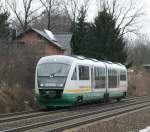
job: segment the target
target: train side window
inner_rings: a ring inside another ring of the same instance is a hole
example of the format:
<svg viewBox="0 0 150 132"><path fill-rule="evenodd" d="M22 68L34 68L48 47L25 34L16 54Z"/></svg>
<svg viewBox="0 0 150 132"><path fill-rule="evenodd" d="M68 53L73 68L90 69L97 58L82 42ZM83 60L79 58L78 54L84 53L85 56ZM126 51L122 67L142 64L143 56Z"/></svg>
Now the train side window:
<svg viewBox="0 0 150 132"><path fill-rule="evenodd" d="M79 80L89 80L89 67L87 66L79 66Z"/></svg>
<svg viewBox="0 0 150 132"><path fill-rule="evenodd" d="M105 69L103 67L101 70L101 75L100 79L101 83L101 88L105 88Z"/></svg>
<svg viewBox="0 0 150 132"><path fill-rule="evenodd" d="M111 88L111 73L109 68L108 71L108 87Z"/></svg>
<svg viewBox="0 0 150 132"><path fill-rule="evenodd" d="M99 71L98 67L94 67L95 75L95 89L96 89L100 88L99 79Z"/></svg>
<svg viewBox="0 0 150 132"><path fill-rule="evenodd" d="M95 75L95 89L98 89L105 88L105 69L101 67L94 67Z"/></svg>
<svg viewBox="0 0 150 132"><path fill-rule="evenodd" d="M112 87L115 88L117 88L117 70L113 70L113 83Z"/></svg>
<svg viewBox="0 0 150 132"><path fill-rule="evenodd" d="M120 71L120 81L126 81L126 72L124 71Z"/></svg>
<svg viewBox="0 0 150 132"><path fill-rule="evenodd" d="M109 69L108 72L108 87L111 88L117 88L117 71L114 69Z"/></svg>
<svg viewBox="0 0 150 132"><path fill-rule="evenodd" d="M77 69L75 67L71 80L77 80Z"/></svg>

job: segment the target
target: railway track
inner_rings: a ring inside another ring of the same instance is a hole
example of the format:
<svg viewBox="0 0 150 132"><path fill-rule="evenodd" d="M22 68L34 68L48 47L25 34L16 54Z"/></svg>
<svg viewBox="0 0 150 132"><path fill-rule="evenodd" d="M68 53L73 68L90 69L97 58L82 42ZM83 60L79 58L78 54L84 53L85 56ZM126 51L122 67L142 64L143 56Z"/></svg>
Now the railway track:
<svg viewBox="0 0 150 132"><path fill-rule="evenodd" d="M28 111L16 112L4 114L0 114L0 118L13 116L25 114L37 112L35 111L32 110Z"/></svg>
<svg viewBox="0 0 150 132"><path fill-rule="evenodd" d="M78 109L79 109L78 107L72 107L74 108L61 109L46 111L45 111L41 109L42 110L32 111L27 111L19 112L4 114L0 114L0 123L8 122L17 120L21 119L25 119L33 117L42 116L49 114L54 114L63 112L72 111ZM100 103L95 104L91 104L83 106L80 106L80 108L81 109L85 109L89 107L95 107L99 106L104 107L107 105L112 105L118 102L111 102L107 103L100 104ZM122 101L129 101L129 100L131 101L136 99L140 99L142 97L129 97L131 98L127 98ZM147 98L147 96L143 96L143 98Z"/></svg>
<svg viewBox="0 0 150 132"><path fill-rule="evenodd" d="M6 117L17 116L18 115L29 114L37 112L43 111L43 109L38 109L40 110L35 110L37 111L33 110L26 111L18 112L8 113L4 114L0 114L0 118ZM130 97L123 100L133 99L137 99L142 97L137 97L139 96L135 97ZM146 96L141 96L144 97L148 97ZM52 109L51 111L53 111Z"/></svg>
<svg viewBox="0 0 150 132"><path fill-rule="evenodd" d="M22 115L22 119L20 114L19 118L14 116L6 117L1 118L0 125L0 131L8 132L25 131L31 129L33 130L31 131L59 131L73 127L77 125L81 125L87 123L111 116L111 115L123 113L129 111L130 111L144 107L149 107L150 105L150 97L144 96L146 97L140 97L125 99L124 101L116 103L112 102L111 104L101 105L96 105L82 106L77 109L69 109L54 111L35 114L36 113L32 113L25 115L27 116Z"/></svg>
<svg viewBox="0 0 150 132"><path fill-rule="evenodd" d="M5 120L6 118L6 122L7 121L11 121L10 120L14 119L15 121L15 119L19 119L21 116L21 118L25 118L32 115L34 118L34 114L36 116L43 115L49 113L63 112L65 111L77 109L76 107L72 107L74 108L64 109L66 108L61 109L57 110L59 109L51 109L47 111L48 110L41 109L34 111L36 110L24 111L20 112L8 113L4 114L0 114L0 120L1 118L0 122L5 122ZM142 97L129 97L127 98L122 100L125 101L139 99ZM96 105L94 104L94 105L92 104L91 104L84 106L80 106L80 108L83 107L83 108L91 106L91 107ZM103 103L102 106L104 105L108 105L105 103ZM142 96L143 98L148 96ZM97 105L102 105L100 104L96 104ZM7 120L8 118L9 119L11 119L9 120ZM3 117L3 121L2 119Z"/></svg>

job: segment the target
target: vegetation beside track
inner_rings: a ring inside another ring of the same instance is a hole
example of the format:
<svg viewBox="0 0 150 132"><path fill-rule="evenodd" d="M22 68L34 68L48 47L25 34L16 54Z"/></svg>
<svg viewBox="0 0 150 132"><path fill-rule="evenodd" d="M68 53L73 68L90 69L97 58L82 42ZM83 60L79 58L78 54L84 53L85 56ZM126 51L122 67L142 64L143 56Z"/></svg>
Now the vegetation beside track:
<svg viewBox="0 0 150 132"><path fill-rule="evenodd" d="M138 69L136 69L138 68L134 69L134 72L128 73L128 82L129 80L128 85L128 95L131 96L139 96L150 95L150 87L149 89L150 85L150 74L142 68Z"/></svg>
<svg viewBox="0 0 150 132"><path fill-rule="evenodd" d="M41 55L39 53L40 46L36 46L20 47L14 44L4 43L4 44L0 42L0 62L1 60L0 70L0 113L8 113L12 112L28 110L33 109L35 108L33 96L34 81L35 67L36 64Z"/></svg>
<svg viewBox="0 0 150 132"><path fill-rule="evenodd" d="M33 96L32 91L28 89L28 90L17 87L13 88L4 88L0 89L0 104L1 108L0 109L0 113L7 113L19 111L26 111L34 109L38 109L36 108L38 107L33 98Z"/></svg>

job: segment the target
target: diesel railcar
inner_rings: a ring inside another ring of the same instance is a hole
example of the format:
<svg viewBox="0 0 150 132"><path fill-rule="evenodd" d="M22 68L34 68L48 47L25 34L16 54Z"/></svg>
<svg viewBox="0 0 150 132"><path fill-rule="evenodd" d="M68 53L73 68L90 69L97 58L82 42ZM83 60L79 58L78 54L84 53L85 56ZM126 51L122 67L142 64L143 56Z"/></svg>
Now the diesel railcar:
<svg viewBox="0 0 150 132"><path fill-rule="evenodd" d="M88 58L81 56L73 56L55 55L47 56L40 59L38 63L36 68L35 83L35 96L38 103L43 106L48 107L55 106L53 107L60 106L69 106L82 103L101 100L105 100L111 98L119 100L126 97L127 93L127 70L125 66L119 63L114 63L107 61L100 61L92 58Z"/></svg>

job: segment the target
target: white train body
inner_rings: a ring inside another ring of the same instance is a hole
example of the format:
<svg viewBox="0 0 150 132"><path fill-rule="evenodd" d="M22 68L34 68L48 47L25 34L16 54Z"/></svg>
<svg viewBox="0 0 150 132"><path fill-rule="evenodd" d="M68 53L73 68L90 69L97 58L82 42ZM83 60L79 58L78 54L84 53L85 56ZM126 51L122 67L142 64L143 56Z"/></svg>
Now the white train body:
<svg viewBox="0 0 150 132"><path fill-rule="evenodd" d="M49 56L41 58L37 64L35 82L35 95L38 102L42 105L47 106L45 107L52 106L65 106L72 105L76 103L87 102L95 100L102 100L110 98L115 98L119 100L124 97L126 96L127 90L127 71L125 66L121 64L117 64L110 62L103 61L99 61L95 59L89 59L79 56L71 56L56 55L52 56Z"/></svg>

